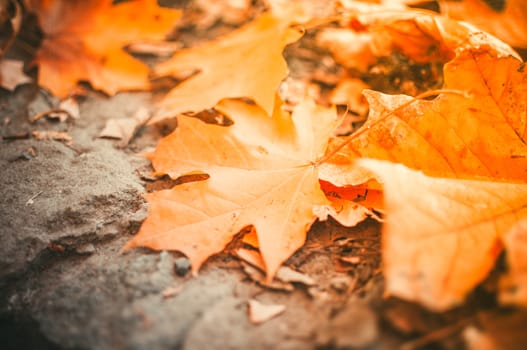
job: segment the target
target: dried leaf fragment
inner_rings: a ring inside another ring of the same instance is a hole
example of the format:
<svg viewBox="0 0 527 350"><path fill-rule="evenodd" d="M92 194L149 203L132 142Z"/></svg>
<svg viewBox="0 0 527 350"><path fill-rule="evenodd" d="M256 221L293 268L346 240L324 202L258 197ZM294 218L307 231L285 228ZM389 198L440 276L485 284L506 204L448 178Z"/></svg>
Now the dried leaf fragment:
<svg viewBox="0 0 527 350"><path fill-rule="evenodd" d="M183 290L183 286L181 285L177 285L173 286L170 286L164 289L161 293L162 297L165 299L173 298L174 297L181 293Z"/></svg>
<svg viewBox="0 0 527 350"><path fill-rule="evenodd" d="M312 286L316 284L315 280L309 276L300 272L294 270L287 266L283 266L278 269L276 274L276 278L284 282L295 283L299 283L308 286Z"/></svg>
<svg viewBox="0 0 527 350"><path fill-rule="evenodd" d="M19 85L26 83L31 82L31 80L23 71L23 62L21 61L0 58L0 85L5 88L9 90L13 90Z"/></svg>
<svg viewBox="0 0 527 350"><path fill-rule="evenodd" d="M275 304L271 304L267 305L260 302L254 299L250 299L248 302L249 309L248 307L249 317L250 321L255 324L260 324L269 320L281 314L285 311L286 307L285 305Z"/></svg>
<svg viewBox="0 0 527 350"><path fill-rule="evenodd" d="M78 102L72 96L59 102L57 106L39 113L30 118L30 122L34 123L35 122L43 118L48 118L59 122L63 122L69 119L76 119L80 118L80 110Z"/></svg>
<svg viewBox="0 0 527 350"><path fill-rule="evenodd" d="M236 256L244 261L261 270L261 271L265 271L265 264L260 253L256 250L243 248L238 248L235 252Z"/></svg>
<svg viewBox="0 0 527 350"><path fill-rule="evenodd" d="M72 142L72 137L68 134L66 132L48 131L33 131L32 134L35 139L40 140L50 140L61 141L65 143L66 144L71 144Z"/></svg>
<svg viewBox="0 0 527 350"><path fill-rule="evenodd" d="M106 138L116 139L121 140L119 144L122 147L126 146L130 141L136 132L138 128L145 124L149 120L150 116L150 112L145 108L140 108L130 117L122 118L113 118L108 120L104 128L99 135L99 137Z"/></svg>
<svg viewBox="0 0 527 350"><path fill-rule="evenodd" d="M265 274L262 270L247 263L243 263L243 269L246 275L252 280L261 286L270 289L278 291L286 292L290 292L294 291L294 286L290 283L281 281L277 279L269 280L266 278Z"/></svg>

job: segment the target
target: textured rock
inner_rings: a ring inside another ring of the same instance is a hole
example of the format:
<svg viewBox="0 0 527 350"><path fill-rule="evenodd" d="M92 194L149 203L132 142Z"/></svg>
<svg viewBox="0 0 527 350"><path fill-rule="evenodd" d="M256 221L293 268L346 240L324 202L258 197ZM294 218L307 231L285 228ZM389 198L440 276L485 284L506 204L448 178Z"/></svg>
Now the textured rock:
<svg viewBox="0 0 527 350"><path fill-rule="evenodd" d="M18 140L3 144L0 148L0 197L2 201L0 208L0 236L3 243L0 247L0 281L3 277L21 273L40 255L50 249L54 251L68 251L88 242L99 241L108 233L129 232L128 227L145 216L144 209L141 218L133 215L143 207L141 196L144 189L129 158L121 151L115 149L111 142L95 139L88 128L83 138L74 137L74 144L70 147L57 141ZM12 127L14 133L19 128L27 128L27 119L18 115ZM35 151L36 156L28 160L17 158L21 153L30 148ZM71 128L72 134L81 134L82 124L88 122L90 118L81 115L86 119ZM42 121L33 128L55 128L64 126ZM86 136L91 137L91 142L86 142Z"/></svg>

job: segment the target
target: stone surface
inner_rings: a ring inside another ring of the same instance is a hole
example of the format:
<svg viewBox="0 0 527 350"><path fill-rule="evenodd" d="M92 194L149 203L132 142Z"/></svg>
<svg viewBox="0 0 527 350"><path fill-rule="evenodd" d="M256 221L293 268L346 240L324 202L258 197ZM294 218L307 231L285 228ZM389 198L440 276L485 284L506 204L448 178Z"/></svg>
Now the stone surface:
<svg viewBox="0 0 527 350"><path fill-rule="evenodd" d="M82 120L75 121L75 125L42 120L30 125L25 115L16 113L6 114L10 121L2 132L2 136L13 134L26 130L62 130L71 134L75 140L71 146L52 140L39 141L32 139L3 142L0 152L0 178L2 182L0 193L2 200L0 233L3 243L0 247L0 278L21 273L37 258L49 249L69 251L85 243L105 240L106 236L124 232L136 221L141 221L146 213L141 195L144 191L142 184L129 157L106 140L97 139L95 132L101 114L105 116L105 104L97 104L95 98L83 105ZM27 160L16 158L30 147L37 154L34 158ZM135 99L127 98L135 102L126 105L145 101L139 97ZM120 105L118 97L112 101L116 106ZM132 214L142 210L139 218Z"/></svg>

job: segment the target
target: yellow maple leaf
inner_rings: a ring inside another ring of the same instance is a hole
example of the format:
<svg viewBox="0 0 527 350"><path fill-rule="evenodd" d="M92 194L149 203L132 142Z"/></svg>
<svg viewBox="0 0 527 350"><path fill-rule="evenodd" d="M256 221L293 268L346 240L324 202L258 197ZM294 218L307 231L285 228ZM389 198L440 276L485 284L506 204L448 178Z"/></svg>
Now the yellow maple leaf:
<svg viewBox="0 0 527 350"><path fill-rule="evenodd" d="M290 28L291 19L275 16L271 13L264 13L254 21L225 36L199 47L179 51L169 60L155 67L155 74L159 76L175 75L179 72L199 71L198 73L178 85L164 97L160 104L160 111L153 121L158 121L168 116L174 116L183 112L194 112L213 107L224 98L232 98L245 97L251 98L270 114L272 113L275 94L280 82L287 76L287 66L282 54L284 47L300 38L302 34L297 30Z"/></svg>
<svg viewBox="0 0 527 350"><path fill-rule="evenodd" d="M268 278L272 279L279 266L295 251L303 245L307 230L316 218L314 209L330 204L320 187L315 161L324 154L328 138L338 122L334 109L325 109L307 101L297 106L291 119L278 113L270 117L259 107L239 101L224 100L218 107L235 122L231 127L208 125L194 118L178 117L178 127L173 134L164 139L154 153L149 156L156 170L176 177L198 171L206 172L211 177L205 181L179 185L170 190L153 193L146 196L151 208L150 214L135 237L125 247L145 246L155 249L170 249L182 251L190 258L195 272L209 256L222 250L235 234L247 225L254 225Z"/></svg>
<svg viewBox="0 0 527 350"><path fill-rule="evenodd" d="M383 227L383 269L386 280L386 293L421 303L430 309L441 311L460 303L468 293L488 275L501 251L503 235L520 220L527 218L527 184L436 178L429 177L418 171L411 170L400 164L368 159L357 160L357 165L371 171L384 186L384 204L387 215Z"/></svg>

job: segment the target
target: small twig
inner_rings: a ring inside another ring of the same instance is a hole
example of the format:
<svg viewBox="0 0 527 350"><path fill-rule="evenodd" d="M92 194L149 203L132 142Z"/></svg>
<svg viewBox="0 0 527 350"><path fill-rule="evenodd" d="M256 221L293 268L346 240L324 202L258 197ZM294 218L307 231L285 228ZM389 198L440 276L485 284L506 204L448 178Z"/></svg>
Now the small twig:
<svg viewBox="0 0 527 350"><path fill-rule="evenodd" d="M42 191L40 191L34 195L26 201L25 205L28 206L33 204L34 203L34 199L35 199L44 192Z"/></svg>

